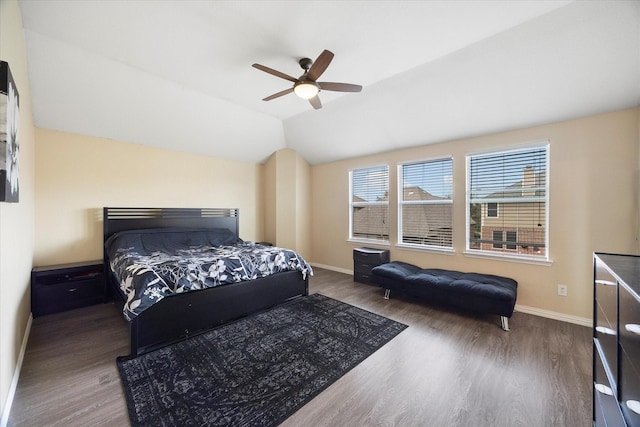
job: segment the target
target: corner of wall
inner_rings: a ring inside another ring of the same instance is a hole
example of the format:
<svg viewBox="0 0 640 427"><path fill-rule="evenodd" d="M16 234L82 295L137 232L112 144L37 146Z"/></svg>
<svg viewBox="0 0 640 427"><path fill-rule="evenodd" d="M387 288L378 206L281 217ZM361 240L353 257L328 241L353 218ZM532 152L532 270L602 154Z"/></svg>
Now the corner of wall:
<svg viewBox="0 0 640 427"><path fill-rule="evenodd" d="M264 241L275 243L276 241L276 218L277 214L276 197L276 181L277 159L276 153L273 153L264 165L264 171L263 190L264 194L262 202L263 202L264 222Z"/></svg>
<svg viewBox="0 0 640 427"><path fill-rule="evenodd" d="M311 185L311 168L308 162L295 151L288 148L277 151L270 157L265 165L265 239L279 246L291 248L307 258L311 247L310 241Z"/></svg>

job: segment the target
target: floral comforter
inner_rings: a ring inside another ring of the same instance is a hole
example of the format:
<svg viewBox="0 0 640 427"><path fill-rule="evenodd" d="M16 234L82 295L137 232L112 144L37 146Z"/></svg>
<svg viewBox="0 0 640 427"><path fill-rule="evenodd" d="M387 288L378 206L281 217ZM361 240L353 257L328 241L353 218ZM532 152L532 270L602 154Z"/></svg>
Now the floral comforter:
<svg viewBox="0 0 640 427"><path fill-rule="evenodd" d="M264 277L280 272L294 270L301 271L304 276L313 274L311 267L299 254L292 250L242 241L229 231L221 229L215 232L208 230L189 230L161 231L141 230L122 232L109 239L106 244L111 269L120 284L120 288L127 297L123 311L126 318L130 320L155 303L170 295Z"/></svg>

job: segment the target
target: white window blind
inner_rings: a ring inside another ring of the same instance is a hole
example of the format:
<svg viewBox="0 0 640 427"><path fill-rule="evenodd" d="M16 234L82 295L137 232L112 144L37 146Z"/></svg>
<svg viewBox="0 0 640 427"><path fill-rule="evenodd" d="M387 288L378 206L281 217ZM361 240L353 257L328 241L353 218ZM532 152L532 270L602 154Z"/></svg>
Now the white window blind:
<svg viewBox="0 0 640 427"><path fill-rule="evenodd" d="M363 240L389 241L389 205L388 201L389 177L388 165L383 166L360 169L350 171L350 239Z"/></svg>
<svg viewBox="0 0 640 427"><path fill-rule="evenodd" d="M500 254L538 257L548 259L548 145L529 148L467 156L468 177L467 200L467 228L469 232L467 239L467 249Z"/></svg>
<svg viewBox="0 0 640 427"><path fill-rule="evenodd" d="M427 247L452 248L452 226L453 162L451 158L446 158L399 165L399 244L414 245Z"/></svg>

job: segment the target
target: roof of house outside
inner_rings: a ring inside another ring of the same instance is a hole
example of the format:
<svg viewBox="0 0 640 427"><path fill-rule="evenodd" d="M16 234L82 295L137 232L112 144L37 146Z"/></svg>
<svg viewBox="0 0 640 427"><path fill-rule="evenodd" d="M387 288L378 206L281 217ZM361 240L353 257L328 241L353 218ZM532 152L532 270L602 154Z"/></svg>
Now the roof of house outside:
<svg viewBox="0 0 640 427"><path fill-rule="evenodd" d="M389 217L388 213L390 209L385 205L374 205L364 207L356 208L353 213L353 235L364 235L389 236L389 231L388 222Z"/></svg>
<svg viewBox="0 0 640 427"><path fill-rule="evenodd" d="M527 187L523 185L524 179L508 186L501 190L491 193L483 198L490 199L511 198L522 197L524 191ZM533 174L534 182L529 186L534 187L543 187L546 183L546 171ZM535 190L535 196L544 196L544 191L542 190Z"/></svg>
<svg viewBox="0 0 640 427"><path fill-rule="evenodd" d="M452 229L452 204L447 202L442 204L419 204L403 206L403 237L427 237L437 230ZM369 206L356 208L353 213L353 235L388 235L388 228L389 210L388 206L373 205ZM403 201L425 201L450 200L443 197L435 196L417 186L403 188Z"/></svg>
<svg viewBox="0 0 640 427"><path fill-rule="evenodd" d="M425 204L405 205L401 208L403 212L402 227L403 236L408 237L426 237L432 234L434 230L452 229L452 203L443 203L441 204ZM451 199L433 195L418 186L412 186L403 188L403 201L445 201Z"/></svg>

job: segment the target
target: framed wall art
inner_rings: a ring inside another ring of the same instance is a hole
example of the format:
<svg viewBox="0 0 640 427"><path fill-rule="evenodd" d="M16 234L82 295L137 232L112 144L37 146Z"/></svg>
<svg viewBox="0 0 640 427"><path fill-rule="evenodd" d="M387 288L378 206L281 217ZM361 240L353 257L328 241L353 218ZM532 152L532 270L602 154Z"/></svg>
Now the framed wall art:
<svg viewBox="0 0 640 427"><path fill-rule="evenodd" d="M0 61L0 201L9 202L18 202L19 198L19 165L18 161L19 149L19 95L9 67L8 63L4 61Z"/></svg>

